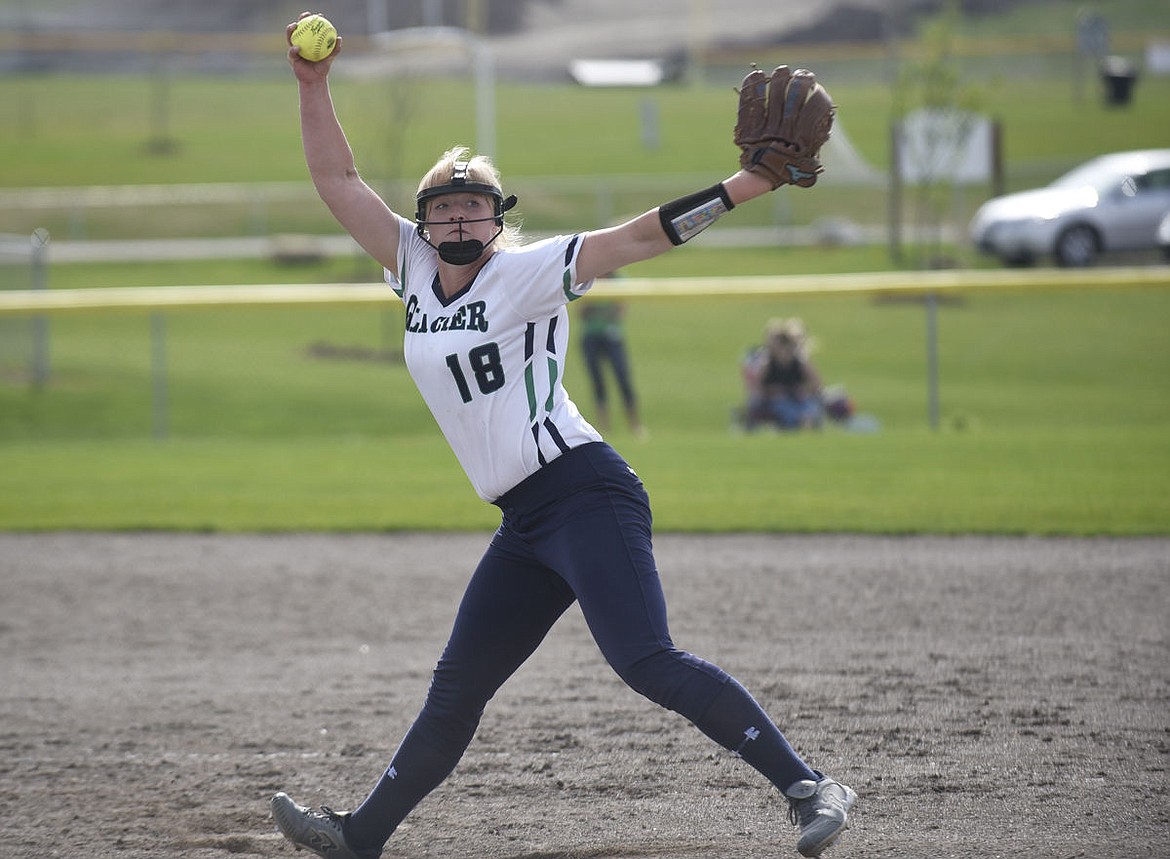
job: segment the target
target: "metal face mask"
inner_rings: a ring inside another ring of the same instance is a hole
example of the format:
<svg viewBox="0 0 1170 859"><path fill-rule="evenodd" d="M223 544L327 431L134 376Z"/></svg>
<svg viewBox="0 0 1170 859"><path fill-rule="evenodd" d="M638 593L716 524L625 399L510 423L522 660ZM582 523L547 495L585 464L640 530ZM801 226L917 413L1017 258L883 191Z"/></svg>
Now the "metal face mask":
<svg viewBox="0 0 1170 859"><path fill-rule="evenodd" d="M500 189L490 184L467 181L468 161L455 161L452 178L449 183L428 188L418 193L416 200L416 221L418 234L430 245L435 248L444 262L455 265L468 265L476 261L484 252L486 245L477 239L463 239L462 224L493 221L500 227L491 242L502 233L504 225L503 214L515 206L517 199L514 194L504 198ZM460 192L485 195L493 201L493 216L458 221L460 241L445 241L436 246L429 239L426 229L428 224L450 222L437 220L429 221L426 216L427 203L434 198L447 194Z"/></svg>

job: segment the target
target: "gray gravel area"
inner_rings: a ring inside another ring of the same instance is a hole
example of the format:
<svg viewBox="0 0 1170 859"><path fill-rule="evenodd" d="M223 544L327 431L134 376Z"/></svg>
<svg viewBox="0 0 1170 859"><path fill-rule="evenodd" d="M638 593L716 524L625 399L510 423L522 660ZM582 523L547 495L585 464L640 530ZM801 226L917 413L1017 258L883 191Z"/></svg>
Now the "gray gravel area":
<svg viewBox="0 0 1170 859"><path fill-rule="evenodd" d="M656 539L676 643L721 664L752 690L809 762L856 787L860 797L851 828L828 857L1164 857L1170 854L1170 809L1166 771L1170 746L1170 661L1166 634L1170 589L1170 540L737 535L667 535ZM417 711L469 571L488 540L487 534L298 535L0 534L0 799L7 810L0 857L222 857L225 853L292 857L267 818L267 798L280 788L302 801L346 809L365 796ZM662 712L624 687L603 663L578 614L571 611L490 706L478 735L454 776L422 804L389 843L386 857L722 859L795 855L783 804L761 778L673 714Z"/></svg>

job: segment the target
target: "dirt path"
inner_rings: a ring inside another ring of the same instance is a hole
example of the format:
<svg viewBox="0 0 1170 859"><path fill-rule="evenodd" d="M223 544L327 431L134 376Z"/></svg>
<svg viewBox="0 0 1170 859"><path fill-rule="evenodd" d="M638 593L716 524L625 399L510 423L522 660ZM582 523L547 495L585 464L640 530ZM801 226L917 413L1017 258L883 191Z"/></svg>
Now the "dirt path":
<svg viewBox="0 0 1170 859"><path fill-rule="evenodd" d="M861 796L853 828L829 857L1164 857L1170 855L1167 768L1170 738L1170 654L1166 634L1170 589L1170 540L982 539L663 535L656 541L677 643L721 664L751 688L810 762L852 784ZM267 820L266 799L279 788L305 801L348 808L370 788L419 706L465 579L487 535L256 536L0 534L0 801L5 809L0 858L293 856ZM499 694L457 773L416 811L390 843L386 858L583 859L648 856L681 859L789 856L795 843L775 794L745 765L717 749L678 717L658 710L623 687L603 664L576 612L570 612L538 653Z"/></svg>

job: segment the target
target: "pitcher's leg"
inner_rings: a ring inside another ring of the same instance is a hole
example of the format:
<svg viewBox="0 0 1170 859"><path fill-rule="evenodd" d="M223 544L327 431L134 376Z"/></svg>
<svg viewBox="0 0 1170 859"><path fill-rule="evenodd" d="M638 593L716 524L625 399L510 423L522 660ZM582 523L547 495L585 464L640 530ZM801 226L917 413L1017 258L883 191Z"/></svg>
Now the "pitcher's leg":
<svg viewBox="0 0 1170 859"><path fill-rule="evenodd" d="M451 773L472 739L486 704L497 690L534 651L558 617L572 604L573 594L561 578L532 561L499 548L496 538L474 573L458 611L451 637L435 670L424 707L397 750L391 762L370 794L346 821L346 837L354 847L381 846L410 811Z"/></svg>
<svg viewBox="0 0 1170 859"><path fill-rule="evenodd" d="M612 490L594 494L562 509L559 523L540 544L541 560L559 571L574 589L591 632L609 663L632 688L664 707L680 713L721 746L738 754L782 791L799 781L817 776L795 752L770 717L740 683L713 664L675 647L669 633L665 602L653 554L648 500L637 476L624 471L614 473Z"/></svg>

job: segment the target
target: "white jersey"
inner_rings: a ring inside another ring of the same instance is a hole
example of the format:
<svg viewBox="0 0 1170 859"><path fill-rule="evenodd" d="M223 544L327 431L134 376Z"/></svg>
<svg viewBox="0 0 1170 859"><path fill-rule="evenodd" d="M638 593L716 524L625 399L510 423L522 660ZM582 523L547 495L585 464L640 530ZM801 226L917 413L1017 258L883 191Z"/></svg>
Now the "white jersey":
<svg viewBox="0 0 1170 859"><path fill-rule="evenodd" d="M582 417L562 386L569 339L567 304L585 294L593 284L576 282L576 261L581 236L560 236L517 248L497 249L469 286L447 299L439 287L437 252L417 234L415 223L399 217L400 247L398 254L399 277L386 269L386 280L405 304L405 361L413 380L480 498L491 502L556 457L581 444L602 440L600 434Z"/></svg>

